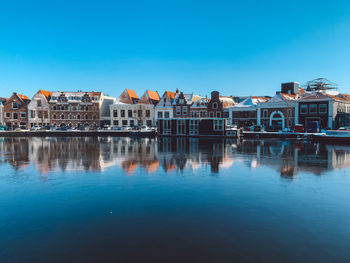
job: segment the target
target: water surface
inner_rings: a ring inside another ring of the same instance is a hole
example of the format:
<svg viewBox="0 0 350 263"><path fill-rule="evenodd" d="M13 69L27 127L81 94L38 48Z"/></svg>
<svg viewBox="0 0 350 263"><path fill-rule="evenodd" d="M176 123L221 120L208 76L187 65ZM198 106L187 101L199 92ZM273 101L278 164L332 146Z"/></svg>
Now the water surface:
<svg viewBox="0 0 350 263"><path fill-rule="evenodd" d="M350 147L287 141L242 141L198 139L68 138L0 138L0 262L350 262Z"/></svg>

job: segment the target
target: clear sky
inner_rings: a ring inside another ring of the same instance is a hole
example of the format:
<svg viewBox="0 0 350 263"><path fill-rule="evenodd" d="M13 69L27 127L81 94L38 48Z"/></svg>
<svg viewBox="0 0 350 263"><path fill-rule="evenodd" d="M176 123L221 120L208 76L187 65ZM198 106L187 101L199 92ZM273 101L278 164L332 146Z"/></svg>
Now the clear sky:
<svg viewBox="0 0 350 263"><path fill-rule="evenodd" d="M133 89L141 96L145 89L158 90L160 95L166 90L180 90L208 96L213 89L225 95L273 95L280 87L280 82L295 81L302 83L318 77L325 77L338 84L342 92L350 93L350 1L312 1L286 0L264 1L220 1L163 0L157 1L104 1L71 1L59 0L32 1L0 0L0 96L8 97L14 91L31 96L39 89L72 91L79 90L89 90L102 91L117 98L125 87Z"/></svg>

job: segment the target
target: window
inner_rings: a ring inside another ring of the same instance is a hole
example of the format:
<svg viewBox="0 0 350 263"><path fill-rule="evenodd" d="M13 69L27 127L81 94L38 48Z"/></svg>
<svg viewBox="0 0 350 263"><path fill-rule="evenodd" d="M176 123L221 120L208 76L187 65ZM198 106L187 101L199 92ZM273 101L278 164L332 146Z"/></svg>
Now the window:
<svg viewBox="0 0 350 263"><path fill-rule="evenodd" d="M142 110L138 110L138 117L142 117Z"/></svg>
<svg viewBox="0 0 350 263"><path fill-rule="evenodd" d="M146 117L150 117L150 110L146 110Z"/></svg>
<svg viewBox="0 0 350 263"><path fill-rule="evenodd" d="M17 102L13 102L12 105L12 109L18 109L18 103Z"/></svg>
<svg viewBox="0 0 350 263"><path fill-rule="evenodd" d="M35 118L35 110L31 110L30 113L31 118Z"/></svg>
<svg viewBox="0 0 350 263"><path fill-rule="evenodd" d="M132 116L132 110L128 110L128 117L131 118Z"/></svg>
<svg viewBox="0 0 350 263"><path fill-rule="evenodd" d="M320 104L319 107L319 112L320 114L324 114L327 113L327 104Z"/></svg>
<svg viewBox="0 0 350 263"><path fill-rule="evenodd" d="M80 119L80 115L77 115L77 119Z"/></svg>
<svg viewBox="0 0 350 263"><path fill-rule="evenodd" d="M268 118L268 110L263 110L263 118Z"/></svg>
<svg viewBox="0 0 350 263"><path fill-rule="evenodd" d="M217 109L218 107L218 103L216 102L215 101L212 105L213 110L214 109Z"/></svg>
<svg viewBox="0 0 350 263"><path fill-rule="evenodd" d="M183 107L182 111L183 109L183 114L186 115L187 115L187 106Z"/></svg>
<svg viewBox="0 0 350 263"><path fill-rule="evenodd" d="M41 100L37 100L37 107L42 107L42 103Z"/></svg>
<svg viewBox="0 0 350 263"><path fill-rule="evenodd" d="M169 118L170 116L169 117L169 112L167 111L163 114L165 114L165 118Z"/></svg>
<svg viewBox="0 0 350 263"><path fill-rule="evenodd" d="M10 112L6 112L5 115L6 118L10 118Z"/></svg>
<svg viewBox="0 0 350 263"><path fill-rule="evenodd" d="M94 96L93 98L96 102L98 100L98 96Z"/></svg>
<svg viewBox="0 0 350 263"><path fill-rule="evenodd" d="M44 118L47 119L48 119L48 111L43 111L44 115Z"/></svg>
<svg viewBox="0 0 350 263"><path fill-rule="evenodd" d="M181 108L182 107L178 106L176 108L176 114L179 115L181 114Z"/></svg>
<svg viewBox="0 0 350 263"><path fill-rule="evenodd" d="M184 104L184 99L180 99L179 102L180 104Z"/></svg>
<svg viewBox="0 0 350 263"><path fill-rule="evenodd" d="M308 106L304 104L302 105L300 105L300 114L307 114L308 112Z"/></svg>
<svg viewBox="0 0 350 263"><path fill-rule="evenodd" d="M216 112L216 117L219 118L221 117L221 112Z"/></svg>
<svg viewBox="0 0 350 263"><path fill-rule="evenodd" d="M87 115L85 115L85 119L88 120L89 118L89 116Z"/></svg>
<svg viewBox="0 0 350 263"><path fill-rule="evenodd" d="M199 120L190 120L190 130L198 130L199 128Z"/></svg>
<svg viewBox="0 0 350 263"><path fill-rule="evenodd" d="M163 129L166 130L170 130L171 128L171 121L169 120L163 120Z"/></svg>
<svg viewBox="0 0 350 263"><path fill-rule="evenodd" d="M53 115L53 119L56 119L57 118L56 115Z"/></svg>
<svg viewBox="0 0 350 263"><path fill-rule="evenodd" d="M132 126L133 128L134 124L134 120L130 120L130 126Z"/></svg>
<svg viewBox="0 0 350 263"><path fill-rule="evenodd" d="M43 118L43 112L42 111L38 111L38 118L41 119Z"/></svg>
<svg viewBox="0 0 350 263"><path fill-rule="evenodd" d="M177 122L177 134L180 135L185 135L186 133L186 120L180 119L178 119Z"/></svg>
<svg viewBox="0 0 350 263"><path fill-rule="evenodd" d="M123 120L122 123L123 126L127 126L127 120Z"/></svg>
<svg viewBox="0 0 350 263"><path fill-rule="evenodd" d="M56 106L53 106L53 110L56 110Z"/></svg>
<svg viewBox="0 0 350 263"><path fill-rule="evenodd" d="M150 126L148 127L152 126L152 121L151 120L147 120L146 122L146 126Z"/></svg>
<svg viewBox="0 0 350 263"><path fill-rule="evenodd" d="M86 106L85 109L87 112L89 110L88 106Z"/></svg>
<svg viewBox="0 0 350 263"><path fill-rule="evenodd" d="M214 117L214 112L209 112L209 117Z"/></svg>
<svg viewBox="0 0 350 263"><path fill-rule="evenodd" d="M118 117L118 110L113 110L113 117Z"/></svg>
<svg viewBox="0 0 350 263"><path fill-rule="evenodd" d="M163 112L159 111L158 114L158 118L163 118Z"/></svg>
<svg viewBox="0 0 350 263"><path fill-rule="evenodd" d="M119 121L118 120L114 120L113 123L113 125L118 126L119 125Z"/></svg>
<svg viewBox="0 0 350 263"><path fill-rule="evenodd" d="M125 117L125 110L121 110L121 117Z"/></svg>
<svg viewBox="0 0 350 263"><path fill-rule="evenodd" d="M18 113L14 112L16 113L13 113L13 119L18 119Z"/></svg>
<svg viewBox="0 0 350 263"><path fill-rule="evenodd" d="M69 119L73 119L73 118L72 114L69 114Z"/></svg>
<svg viewBox="0 0 350 263"><path fill-rule="evenodd" d="M223 120L214 120L214 128L213 126L214 131L223 131L224 129L224 124Z"/></svg>
<svg viewBox="0 0 350 263"><path fill-rule="evenodd" d="M61 116L61 119L64 119L65 117L63 113Z"/></svg>
<svg viewBox="0 0 350 263"><path fill-rule="evenodd" d="M312 113L313 114L317 113L317 105L315 104L311 104L309 109L310 115Z"/></svg>

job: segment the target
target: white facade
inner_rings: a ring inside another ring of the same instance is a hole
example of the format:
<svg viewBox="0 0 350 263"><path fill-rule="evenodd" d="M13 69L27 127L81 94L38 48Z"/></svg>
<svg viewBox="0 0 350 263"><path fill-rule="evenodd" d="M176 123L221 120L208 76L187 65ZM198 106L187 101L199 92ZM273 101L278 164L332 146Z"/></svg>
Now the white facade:
<svg viewBox="0 0 350 263"><path fill-rule="evenodd" d="M173 99L169 97L170 94L174 94L173 93L165 92L161 98L160 99L155 108L155 121L159 120L157 119L169 118L173 118L173 107L172 105Z"/></svg>
<svg viewBox="0 0 350 263"><path fill-rule="evenodd" d="M296 113L298 104L297 101L300 95L283 94L279 93L272 97L269 101L260 103L257 104L257 125L261 125L266 124L270 126L276 121L280 121L283 130L286 127L292 127L298 123L297 117Z"/></svg>
<svg viewBox="0 0 350 263"><path fill-rule="evenodd" d="M118 101L110 106L111 126L114 127L123 127L146 126L155 126L154 109L154 104L128 104L122 103Z"/></svg>
<svg viewBox="0 0 350 263"><path fill-rule="evenodd" d="M1 101L0 102L0 125L3 125L4 124L3 119L3 105Z"/></svg>
<svg viewBox="0 0 350 263"><path fill-rule="evenodd" d="M31 101L28 105L28 121L29 127L38 126L50 125L50 108L48 100L46 96L40 91L38 91L33 97Z"/></svg>
<svg viewBox="0 0 350 263"><path fill-rule="evenodd" d="M111 119L111 115L110 106L114 104L116 102L116 98L107 96L102 93L101 93L99 105L100 111L100 126L107 125L109 126L112 125Z"/></svg>

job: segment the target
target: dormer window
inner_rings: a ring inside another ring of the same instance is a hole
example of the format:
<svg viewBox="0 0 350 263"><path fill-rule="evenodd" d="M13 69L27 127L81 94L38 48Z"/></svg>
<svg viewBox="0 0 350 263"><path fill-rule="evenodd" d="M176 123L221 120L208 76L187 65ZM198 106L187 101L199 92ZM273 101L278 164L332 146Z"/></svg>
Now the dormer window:
<svg viewBox="0 0 350 263"><path fill-rule="evenodd" d="M212 105L213 110L214 109L217 109L218 107L218 103L216 102L215 101Z"/></svg>
<svg viewBox="0 0 350 263"><path fill-rule="evenodd" d="M18 109L18 103L14 101L12 104L12 109Z"/></svg>

